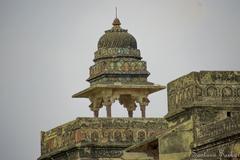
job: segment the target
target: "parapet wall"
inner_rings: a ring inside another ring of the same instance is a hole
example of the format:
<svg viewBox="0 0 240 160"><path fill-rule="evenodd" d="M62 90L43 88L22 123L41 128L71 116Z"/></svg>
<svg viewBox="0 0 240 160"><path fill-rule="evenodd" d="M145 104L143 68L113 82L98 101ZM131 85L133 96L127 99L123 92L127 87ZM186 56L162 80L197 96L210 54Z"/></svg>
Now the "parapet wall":
<svg viewBox="0 0 240 160"><path fill-rule="evenodd" d="M41 154L42 156L53 152L61 150L66 147L77 145L79 146L84 145L110 146L112 147L108 150L114 149L114 146L120 146L123 148L125 148L136 143L144 140L147 138L158 135L167 130L168 126L167 122L161 118L100 118L77 118L77 119L68 123L55 128L46 132L42 132L41 147Z"/></svg>
<svg viewBox="0 0 240 160"><path fill-rule="evenodd" d="M169 83L167 87L168 89L168 108L169 114L173 114L178 112L186 108L196 106L226 107L240 107L240 71L202 71L198 72L193 72L189 74L179 78Z"/></svg>

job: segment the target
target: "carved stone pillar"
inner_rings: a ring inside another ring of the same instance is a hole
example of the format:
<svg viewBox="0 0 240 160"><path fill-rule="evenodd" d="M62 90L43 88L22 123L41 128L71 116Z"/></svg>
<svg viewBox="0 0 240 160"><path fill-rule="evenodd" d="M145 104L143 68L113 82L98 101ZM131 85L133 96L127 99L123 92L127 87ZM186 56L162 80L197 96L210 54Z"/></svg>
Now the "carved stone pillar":
<svg viewBox="0 0 240 160"><path fill-rule="evenodd" d="M107 106L106 105L107 117L111 118L112 117L111 112L111 105Z"/></svg>
<svg viewBox="0 0 240 160"><path fill-rule="evenodd" d="M103 105L106 106L107 117L110 118L112 117L111 112L111 108L113 101L111 98L112 97L104 97L103 100Z"/></svg>
<svg viewBox="0 0 240 160"><path fill-rule="evenodd" d="M141 112L142 114L142 118L145 118L146 116L146 107L149 103L150 102L146 96L142 96L144 97L137 97L137 102L139 103Z"/></svg>
<svg viewBox="0 0 240 160"><path fill-rule="evenodd" d="M142 114L142 118L145 118L146 116L146 106L144 105L140 105L141 112Z"/></svg>
<svg viewBox="0 0 240 160"><path fill-rule="evenodd" d="M99 110L92 111L94 112L94 116L96 119L99 115Z"/></svg>
<svg viewBox="0 0 240 160"><path fill-rule="evenodd" d="M101 97L96 97L98 98L90 98L91 103L92 102L89 107L90 107L91 111L93 111L94 115L94 117L98 117L99 115L99 110L102 106L102 103L103 101Z"/></svg>
<svg viewBox="0 0 240 160"><path fill-rule="evenodd" d="M133 117L133 112L136 108L137 107L135 103L135 97L134 97L130 95L121 95L119 99L120 104L124 106L126 108L127 108L128 113L128 117Z"/></svg>
<svg viewBox="0 0 240 160"><path fill-rule="evenodd" d="M128 110L128 117L132 118L133 116L133 111L132 110Z"/></svg>

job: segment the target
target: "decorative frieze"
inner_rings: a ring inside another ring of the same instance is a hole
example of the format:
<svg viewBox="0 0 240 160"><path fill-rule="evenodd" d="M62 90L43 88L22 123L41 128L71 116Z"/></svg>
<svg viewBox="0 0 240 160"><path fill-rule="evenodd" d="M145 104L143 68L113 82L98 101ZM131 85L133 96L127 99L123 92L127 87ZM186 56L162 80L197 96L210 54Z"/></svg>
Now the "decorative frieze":
<svg viewBox="0 0 240 160"><path fill-rule="evenodd" d="M240 105L240 84L239 80L240 72L224 71L226 72L208 71L201 71L199 72L193 72L178 79L169 83L168 86L168 98L169 112L177 112L177 111L187 107L200 106L216 106L223 107L231 105L236 108L236 105Z"/></svg>
<svg viewBox="0 0 240 160"><path fill-rule="evenodd" d="M90 76L88 80L91 81L91 79L92 79L100 75L107 74L144 74L149 75L149 74L146 69L146 62L144 61L103 61L98 63L97 63L93 66L90 67Z"/></svg>
<svg viewBox="0 0 240 160"><path fill-rule="evenodd" d="M201 83L202 84L215 84L213 85L222 84L239 84L240 82L240 71L202 71L200 72L199 73L199 80Z"/></svg>
<svg viewBox="0 0 240 160"><path fill-rule="evenodd" d="M46 132L42 132L41 149L42 155L58 150L65 147L80 144L84 145L89 144L102 145L106 146L111 145L109 146L120 145L131 145L137 142L142 141L147 138L160 134L168 128L167 122L161 118L147 118L143 119L139 118L78 118L78 119L67 124L56 128Z"/></svg>

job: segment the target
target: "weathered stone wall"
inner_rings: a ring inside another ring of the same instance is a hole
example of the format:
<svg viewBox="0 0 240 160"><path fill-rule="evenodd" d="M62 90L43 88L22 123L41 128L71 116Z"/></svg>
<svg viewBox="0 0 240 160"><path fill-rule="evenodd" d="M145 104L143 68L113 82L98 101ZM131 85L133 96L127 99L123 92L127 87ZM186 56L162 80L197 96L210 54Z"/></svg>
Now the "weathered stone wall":
<svg viewBox="0 0 240 160"><path fill-rule="evenodd" d="M191 153L191 148L193 141L193 121L191 117L188 121L185 121L181 124L168 131L162 135L159 136L159 159L164 160L184 160L190 157Z"/></svg>
<svg viewBox="0 0 240 160"><path fill-rule="evenodd" d="M197 128L196 137L195 147L193 148L192 159L200 159L204 160L206 159L211 160L220 159L230 159L239 158L240 160L240 116L237 114L232 117L229 117L223 120L210 123L201 126Z"/></svg>
<svg viewBox="0 0 240 160"><path fill-rule="evenodd" d="M133 154L139 153L143 153L155 160L158 160L159 158L159 145L157 136L149 139L147 139L147 140L134 145L129 147L126 149L125 150L124 155L122 157L123 159L125 156L125 155L129 155L131 153L135 153Z"/></svg>
<svg viewBox="0 0 240 160"><path fill-rule="evenodd" d="M169 111L168 115L172 115L176 113L180 112L186 108L197 106L206 107L204 106L217 107L228 107L229 109L238 108L239 111L240 101L240 71L201 71L199 72L193 72L189 74L179 78L173 81L168 84L168 111Z"/></svg>
<svg viewBox="0 0 240 160"><path fill-rule="evenodd" d="M76 120L55 128L51 130L46 132L42 132L41 147L41 153L42 155L40 159L44 159L46 157L55 157L61 153L60 151L65 152L65 151L74 150L77 146L78 154L82 157L93 157L97 158L112 157L117 157L121 155L123 149L138 142L140 142L146 139L157 135L163 132L168 128L168 124L164 119L160 118L77 118Z"/></svg>
<svg viewBox="0 0 240 160"><path fill-rule="evenodd" d="M195 150L200 145L210 145L213 141L222 140L228 138L229 141L222 141L223 145L219 145L220 149L227 149L221 146L232 146L231 144L236 142L229 139L232 135L240 132L240 128L238 126L240 123L239 115L240 111L240 72L226 71L203 71L199 72L193 72L169 83L168 86L168 113L165 117L169 123L169 133L159 137L160 159L184 159L188 157L192 151L192 146ZM182 128L171 131L174 126ZM219 150L219 148L212 148L212 150ZM192 121L188 121L190 116ZM206 148L202 148L204 153ZM235 137L239 138L240 134Z"/></svg>
<svg viewBox="0 0 240 160"><path fill-rule="evenodd" d="M240 112L234 112L231 117L225 117L223 120L223 117L219 116L219 112L211 109L194 108L194 109L181 113L181 115L176 118L171 119L168 123L170 129L164 133L163 133L158 136L158 145L154 145L159 148L159 157L153 156L152 157L157 160L183 160L191 158L193 160L214 160L222 158L223 159L231 159L235 160L240 159L240 117ZM145 153L150 156L150 146L153 141L147 141L136 145L127 149L128 152L133 152Z"/></svg>

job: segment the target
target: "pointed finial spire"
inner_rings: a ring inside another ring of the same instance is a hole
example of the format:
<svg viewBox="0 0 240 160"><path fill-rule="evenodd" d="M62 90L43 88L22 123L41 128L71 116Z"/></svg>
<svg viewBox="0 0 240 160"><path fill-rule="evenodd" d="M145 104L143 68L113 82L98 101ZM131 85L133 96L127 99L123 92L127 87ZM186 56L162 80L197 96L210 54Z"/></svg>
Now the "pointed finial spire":
<svg viewBox="0 0 240 160"><path fill-rule="evenodd" d="M116 16L112 24L114 26L120 26L121 24L121 23L117 16L117 7L115 7L115 16Z"/></svg>

